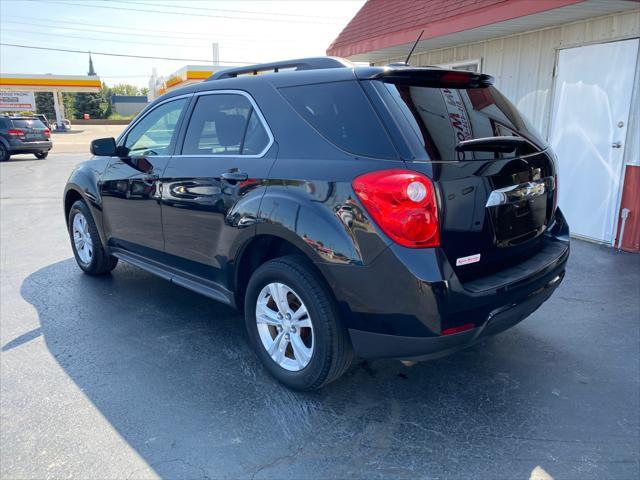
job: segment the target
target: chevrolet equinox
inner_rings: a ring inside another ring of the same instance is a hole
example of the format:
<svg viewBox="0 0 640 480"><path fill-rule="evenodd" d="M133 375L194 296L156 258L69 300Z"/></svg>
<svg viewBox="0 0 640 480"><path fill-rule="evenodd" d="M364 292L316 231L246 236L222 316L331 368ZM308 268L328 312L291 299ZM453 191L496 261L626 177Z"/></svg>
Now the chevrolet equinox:
<svg viewBox="0 0 640 480"><path fill-rule="evenodd" d="M165 94L147 106L117 139L96 139L91 144L92 159L80 164L72 173L64 191L64 207L74 256L80 268L89 275L107 274L121 260L243 311L249 340L267 371L293 389L317 389L345 373L354 357L424 360L449 354L513 326L536 310L561 283L569 253L569 230L557 203L557 181L554 154L522 115L493 85L492 76L471 72L402 65L360 67L340 58L320 57L218 71L206 81Z"/></svg>

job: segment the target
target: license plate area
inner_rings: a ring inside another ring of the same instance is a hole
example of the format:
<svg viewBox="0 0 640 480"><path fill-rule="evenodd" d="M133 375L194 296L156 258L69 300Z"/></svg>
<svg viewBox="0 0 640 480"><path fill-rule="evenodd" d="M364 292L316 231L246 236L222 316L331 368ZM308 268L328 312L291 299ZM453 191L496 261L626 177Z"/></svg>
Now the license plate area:
<svg viewBox="0 0 640 480"><path fill-rule="evenodd" d="M553 179L545 178L508 187L493 191L487 202L487 209L493 225L496 247L508 247L520 244L537 237L545 231L548 220L552 198L552 183Z"/></svg>

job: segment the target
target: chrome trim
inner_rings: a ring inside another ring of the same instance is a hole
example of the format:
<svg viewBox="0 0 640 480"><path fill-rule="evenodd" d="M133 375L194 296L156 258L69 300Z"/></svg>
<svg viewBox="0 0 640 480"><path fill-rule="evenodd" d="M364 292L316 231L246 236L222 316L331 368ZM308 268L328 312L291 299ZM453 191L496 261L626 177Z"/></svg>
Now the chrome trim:
<svg viewBox="0 0 640 480"><path fill-rule="evenodd" d="M513 185L492 191L488 198L485 207L489 207L519 202L519 201L531 199L546 193L546 179L540 179L534 181Z"/></svg>
<svg viewBox="0 0 640 480"><path fill-rule="evenodd" d="M188 94L184 94L172 97L159 102L146 110L144 110L135 118L133 122L128 125L124 131L120 134L116 140L116 145L120 146L121 139L124 139L133 128L144 118L157 108L162 105L169 102L183 98L188 98L194 96L193 92Z"/></svg>
<svg viewBox="0 0 640 480"><path fill-rule="evenodd" d="M265 148L258 154L247 155L239 154L205 154L185 155L181 154L177 155L173 155L173 157L217 158L262 158L268 151L274 143L274 137L263 114L250 94L241 90L226 89L224 90L214 90L197 92L193 95L197 97L202 96L222 94L231 94L240 95L246 98L251 104L267 134L269 139L269 141Z"/></svg>

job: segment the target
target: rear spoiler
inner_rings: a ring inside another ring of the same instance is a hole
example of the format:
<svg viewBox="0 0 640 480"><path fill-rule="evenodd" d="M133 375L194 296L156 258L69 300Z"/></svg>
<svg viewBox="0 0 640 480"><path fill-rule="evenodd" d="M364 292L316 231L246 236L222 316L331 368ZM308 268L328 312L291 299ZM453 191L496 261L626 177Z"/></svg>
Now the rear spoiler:
<svg viewBox="0 0 640 480"><path fill-rule="evenodd" d="M405 84L419 86L445 88L478 88L487 87L493 84L494 80L492 76L486 74L464 71L419 67L416 68L409 67L405 68L387 68L381 72L377 72L361 79L378 80L388 83Z"/></svg>

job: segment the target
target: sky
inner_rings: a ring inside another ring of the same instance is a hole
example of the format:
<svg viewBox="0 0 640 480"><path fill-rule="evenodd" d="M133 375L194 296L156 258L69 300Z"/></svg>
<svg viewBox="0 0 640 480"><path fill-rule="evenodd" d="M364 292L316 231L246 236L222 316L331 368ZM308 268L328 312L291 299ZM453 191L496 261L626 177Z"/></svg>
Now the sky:
<svg viewBox="0 0 640 480"><path fill-rule="evenodd" d="M218 42L220 63L227 65L246 64L312 56L324 55L328 46L366 1L364 0L304 1L152 0L0 0L0 43L91 51L96 72L107 85L123 83L146 86L154 66L158 75L166 77L185 65L207 64L212 61L212 43ZM87 75L89 54L26 49L1 45L0 50L0 73L19 73ZM185 59L177 60L141 59L98 55L98 52Z"/></svg>

